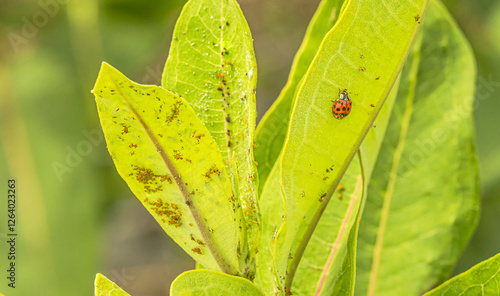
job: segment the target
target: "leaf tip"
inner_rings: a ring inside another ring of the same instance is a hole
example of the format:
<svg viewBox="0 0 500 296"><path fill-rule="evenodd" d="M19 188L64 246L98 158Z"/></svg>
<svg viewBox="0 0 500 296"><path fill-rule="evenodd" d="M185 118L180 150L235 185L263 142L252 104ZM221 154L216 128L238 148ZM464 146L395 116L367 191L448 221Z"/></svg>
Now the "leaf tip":
<svg viewBox="0 0 500 296"><path fill-rule="evenodd" d="M91 93L95 94L96 89L100 87L99 86L105 78L107 78L113 74L115 73L119 73L119 71L112 66L106 62L103 61L100 68L96 82L93 89L92 88Z"/></svg>

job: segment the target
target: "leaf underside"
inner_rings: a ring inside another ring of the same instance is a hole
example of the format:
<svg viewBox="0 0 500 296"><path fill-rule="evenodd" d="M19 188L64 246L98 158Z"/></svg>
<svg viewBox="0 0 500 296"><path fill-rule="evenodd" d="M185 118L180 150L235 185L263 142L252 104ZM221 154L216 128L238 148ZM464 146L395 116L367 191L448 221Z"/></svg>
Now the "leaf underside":
<svg viewBox="0 0 500 296"><path fill-rule="evenodd" d="M224 164L230 178L238 206L237 221L241 230L239 237L241 247L240 254L242 268L248 267L253 270L255 268L254 257L259 245L260 237L259 216L257 203L258 183L256 164L253 157L255 121L256 117L255 90L257 78L257 70L251 34L245 19L236 1L232 0L192 0L187 2L176 24L169 55L163 73L162 86L168 90L180 95L187 101L210 132L222 154Z"/></svg>

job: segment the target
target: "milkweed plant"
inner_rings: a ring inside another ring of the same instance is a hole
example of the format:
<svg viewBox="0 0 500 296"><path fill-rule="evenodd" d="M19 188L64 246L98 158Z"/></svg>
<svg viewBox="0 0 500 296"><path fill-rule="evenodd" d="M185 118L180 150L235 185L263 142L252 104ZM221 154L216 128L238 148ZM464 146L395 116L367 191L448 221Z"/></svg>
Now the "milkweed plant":
<svg viewBox="0 0 500 296"><path fill-rule="evenodd" d="M167 234L197 262L197 269L180 274L169 289L173 295L497 295L500 259L498 255L449 280L452 269L476 227L480 206L474 124L472 116L476 74L474 56L466 39L442 3L437 0L322 0L309 26L294 61L286 85L256 128L256 95L257 69L250 30L236 0L188 0L177 21L160 86L136 84L107 63L103 63L93 91L109 152L118 172L134 194ZM95 283L95 295L129 295L103 275L98 274Z"/></svg>

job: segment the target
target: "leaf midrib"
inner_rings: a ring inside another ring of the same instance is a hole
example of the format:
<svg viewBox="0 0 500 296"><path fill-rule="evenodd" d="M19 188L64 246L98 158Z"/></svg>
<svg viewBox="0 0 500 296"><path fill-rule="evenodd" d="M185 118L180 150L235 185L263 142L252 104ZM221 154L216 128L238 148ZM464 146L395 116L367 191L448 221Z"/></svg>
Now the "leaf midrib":
<svg viewBox="0 0 500 296"><path fill-rule="evenodd" d="M420 60L420 50L415 50L410 75L410 83L403 116L399 138L394 154L392 166L389 175L389 181L384 195L380 221L377 233L377 237L373 253L372 268L370 272L370 277L368 287L368 296L374 296L376 291L377 277L380 266L380 261L384 240L390 208L392 198L394 194L394 190L397 180L397 174L406 142L406 138L408 131L413 111L413 102L415 98L415 91L417 83L417 77ZM420 46L420 40L416 40L415 45L416 48Z"/></svg>
<svg viewBox="0 0 500 296"><path fill-rule="evenodd" d="M127 105L136 116L138 120L143 127L159 153L168 169L171 173L189 208L197 226L204 240L207 247L218 265L223 272L231 274L234 274L234 270L232 270L230 263L225 260L221 255L221 253L217 248L209 232L208 227L203 221L204 220L199 212L195 208L192 197L175 166L166 153L164 149L149 127L142 118L140 114L127 98L116 81L112 79L111 80Z"/></svg>
<svg viewBox="0 0 500 296"><path fill-rule="evenodd" d="M228 168L231 173L231 177L233 181L233 190L238 191L235 183L236 179L236 174L233 173L232 149L231 144L231 138L229 130L229 122L225 119L229 117L227 110L228 106L227 99L228 101L228 95L227 88L225 82L224 59L224 48L223 44L224 36L224 0L219 0L221 1L220 22L220 38L219 42L220 48L220 72L222 75L222 83L223 105L223 112L224 132L226 140L227 145L228 161ZM237 191L236 193L238 197L239 196Z"/></svg>

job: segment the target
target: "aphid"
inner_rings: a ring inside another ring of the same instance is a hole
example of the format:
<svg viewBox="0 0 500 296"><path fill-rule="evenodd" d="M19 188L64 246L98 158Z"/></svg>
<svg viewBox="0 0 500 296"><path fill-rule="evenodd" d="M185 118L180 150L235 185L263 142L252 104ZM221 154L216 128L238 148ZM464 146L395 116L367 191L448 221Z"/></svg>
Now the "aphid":
<svg viewBox="0 0 500 296"><path fill-rule="evenodd" d="M333 116L337 119L342 119L350 114L352 107L352 103L346 90L344 89L341 94L339 89L339 99L335 100L332 109Z"/></svg>
<svg viewBox="0 0 500 296"><path fill-rule="evenodd" d="M214 165L212 169L211 170L212 172L218 174L216 175L220 175L220 172L216 166Z"/></svg>

